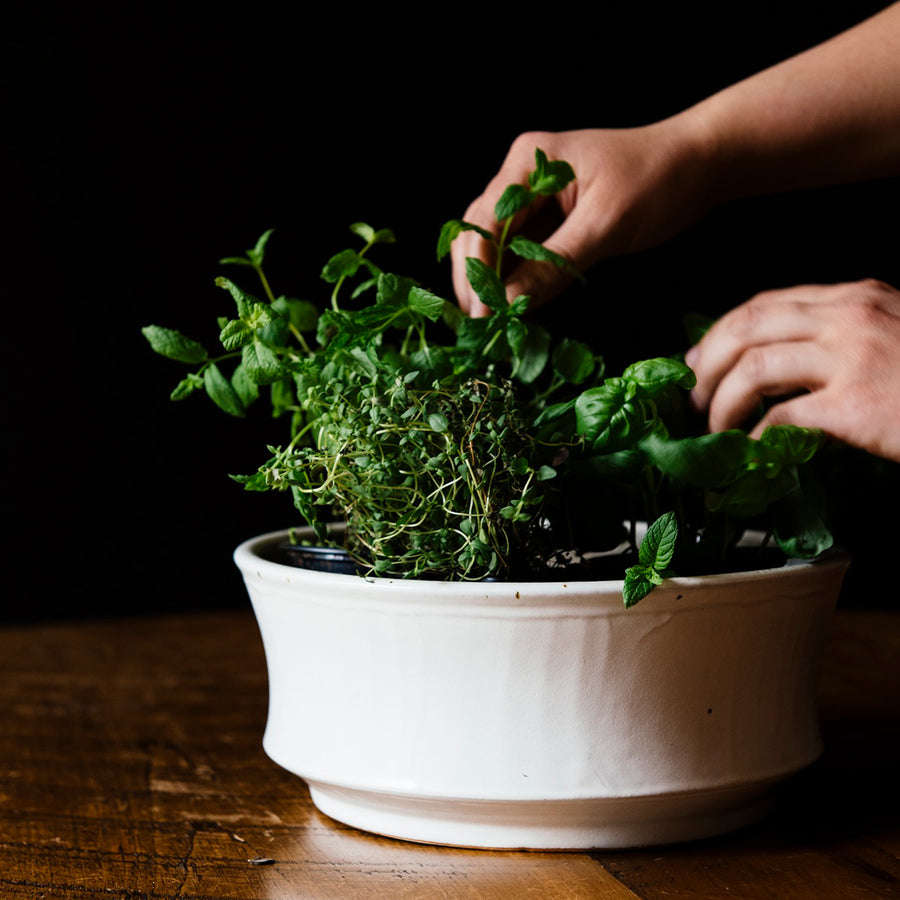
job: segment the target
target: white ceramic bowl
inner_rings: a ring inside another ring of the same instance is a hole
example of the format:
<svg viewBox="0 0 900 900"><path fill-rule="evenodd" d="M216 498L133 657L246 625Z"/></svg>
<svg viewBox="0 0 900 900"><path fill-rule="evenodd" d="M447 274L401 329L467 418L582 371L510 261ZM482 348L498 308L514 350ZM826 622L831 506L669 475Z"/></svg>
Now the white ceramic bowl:
<svg viewBox="0 0 900 900"><path fill-rule="evenodd" d="M326 574L286 566L267 559L286 531L244 542L235 553L257 616L267 660L271 696L263 748L274 761L305 779L319 810L360 829L411 840L473 847L567 849L627 847L707 837L754 822L769 810L777 783L812 762L822 750L814 698L815 671L822 636L848 562L843 554L767 571L671 579L630 610L623 609L621 581L554 583L444 583Z"/></svg>

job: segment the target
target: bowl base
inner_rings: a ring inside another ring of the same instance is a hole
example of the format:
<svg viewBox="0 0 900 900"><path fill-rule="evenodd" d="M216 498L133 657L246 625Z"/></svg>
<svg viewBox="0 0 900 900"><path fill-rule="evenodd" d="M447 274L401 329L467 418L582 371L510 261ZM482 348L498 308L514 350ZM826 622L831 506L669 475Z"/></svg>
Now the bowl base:
<svg viewBox="0 0 900 900"><path fill-rule="evenodd" d="M333 819L362 830L407 841L477 849L530 850L568 850L621 849L688 841L711 837L751 825L763 818L773 806L778 779L754 784L647 796L554 800L512 800L440 799L367 791L309 781L311 796L316 808Z"/></svg>

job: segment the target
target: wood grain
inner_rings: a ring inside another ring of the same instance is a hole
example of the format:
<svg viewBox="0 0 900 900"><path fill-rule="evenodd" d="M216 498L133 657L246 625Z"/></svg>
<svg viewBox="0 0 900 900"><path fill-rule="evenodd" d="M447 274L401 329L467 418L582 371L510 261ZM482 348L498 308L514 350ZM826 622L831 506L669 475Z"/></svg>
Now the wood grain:
<svg viewBox="0 0 900 900"><path fill-rule="evenodd" d="M303 783L268 760L260 746L266 710L265 664L256 626L248 611L11 628L0 631L0 713L0 896L2 900L90 898L438 898L759 898L891 897L900 889L897 765L900 747L900 613L853 611L835 617L822 683L822 708L828 749L822 760L788 785L774 814L759 826L716 840L639 851L583 853L513 853L440 848L379 838L344 827L315 811Z"/></svg>

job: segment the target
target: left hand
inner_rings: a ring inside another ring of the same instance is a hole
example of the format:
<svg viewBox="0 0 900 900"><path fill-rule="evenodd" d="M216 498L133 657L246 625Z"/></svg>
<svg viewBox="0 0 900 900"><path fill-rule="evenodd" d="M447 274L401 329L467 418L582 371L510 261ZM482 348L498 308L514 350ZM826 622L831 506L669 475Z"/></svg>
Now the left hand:
<svg viewBox="0 0 900 900"><path fill-rule="evenodd" d="M723 316L685 358L698 377L691 399L700 412L707 412L710 432L744 426L763 398L780 398L753 427L751 434L757 438L769 424L791 424L820 429L843 442L900 462L900 291L877 280L827 286L809 285L761 293Z"/></svg>

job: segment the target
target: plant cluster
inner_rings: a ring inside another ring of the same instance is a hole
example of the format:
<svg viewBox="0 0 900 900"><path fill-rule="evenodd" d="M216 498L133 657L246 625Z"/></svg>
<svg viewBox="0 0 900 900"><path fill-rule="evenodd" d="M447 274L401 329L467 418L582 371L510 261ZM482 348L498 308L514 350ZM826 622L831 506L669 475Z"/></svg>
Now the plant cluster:
<svg viewBox="0 0 900 900"><path fill-rule="evenodd" d="M290 490L296 509L324 543L329 521L345 521L345 547L374 575L478 579L513 574L531 578L584 552L614 547L624 536L623 523L643 519L652 523L639 550L631 528L634 559L625 576L625 604L636 603L677 566L723 556L748 526L760 523L789 556L816 556L832 541L805 466L822 442L818 432L787 426L770 427L758 442L739 430L712 435L690 435L685 400L695 375L679 358L655 358L634 363L618 376L606 377L602 358L581 341L556 337L527 318L528 297L508 301L500 271L509 254L566 267L566 262L537 242L511 232L514 216L529 204L563 189L575 176L567 162L550 160L538 149L527 185L511 185L497 203L495 232L455 219L441 228L436 255L442 260L461 231L475 230L496 249L496 265L467 259L468 281L492 315L473 320L414 279L385 271L372 260L371 249L395 242L392 232L358 223L350 227L362 244L334 255L321 271L331 295L326 307L274 294L263 269L269 231L245 255L220 262L254 270L263 291L260 299L224 276L216 282L232 296L236 312L218 321L223 352L215 355L175 330L150 325L142 330L155 351L193 367L171 394L179 400L201 389L227 413L239 417L266 393L275 416L290 418L287 442L269 448L269 458L254 474L234 477L249 490Z"/></svg>

